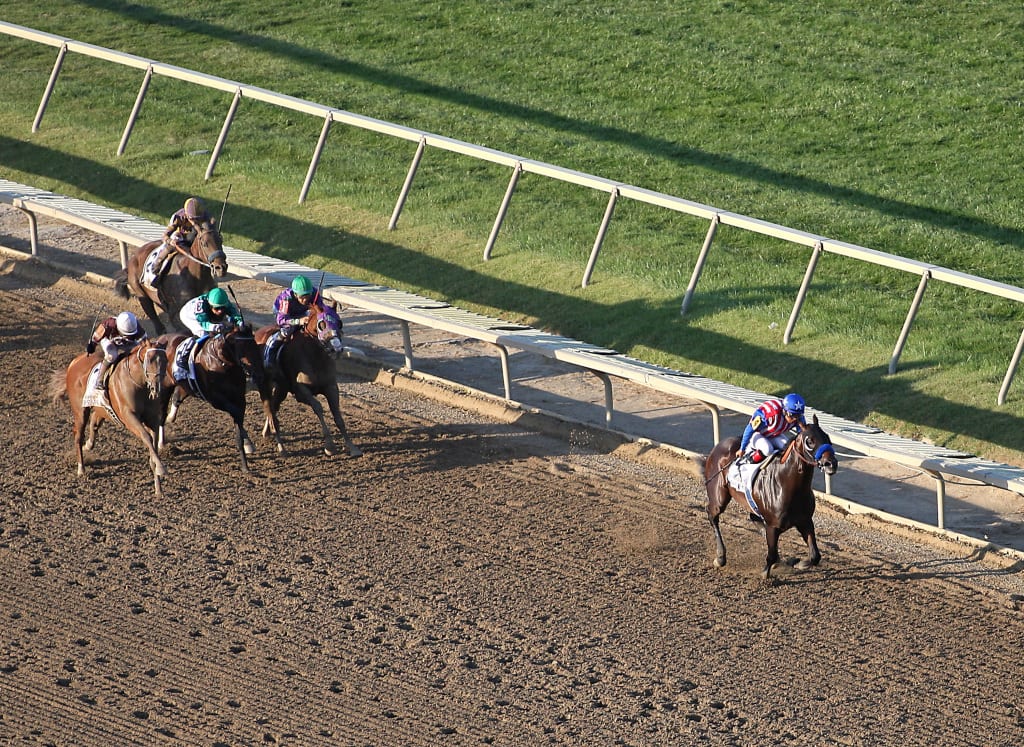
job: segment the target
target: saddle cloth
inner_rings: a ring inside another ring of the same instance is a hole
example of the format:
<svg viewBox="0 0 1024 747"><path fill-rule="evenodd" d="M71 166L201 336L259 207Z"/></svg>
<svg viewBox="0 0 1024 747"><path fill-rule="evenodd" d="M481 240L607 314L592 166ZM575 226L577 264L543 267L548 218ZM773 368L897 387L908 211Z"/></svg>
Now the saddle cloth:
<svg viewBox="0 0 1024 747"><path fill-rule="evenodd" d="M744 494L750 510L753 514L763 519L762 515L752 497L751 491L753 482L763 463L753 463L745 462L741 463L733 462L726 472L726 478L729 485Z"/></svg>
<svg viewBox="0 0 1024 747"><path fill-rule="evenodd" d="M171 257L168 257L161 266L157 266L156 260L157 254L165 247L165 243L161 243L150 252L143 266L142 278L145 280L154 278L158 276Z"/></svg>
<svg viewBox="0 0 1024 747"><path fill-rule="evenodd" d="M83 407L105 407L107 402L104 391L97 389L99 381L100 363L96 363L88 376L85 390L83 394Z"/></svg>
<svg viewBox="0 0 1024 747"><path fill-rule="evenodd" d="M177 382L185 381L194 391L197 386L195 371L195 356L200 347L198 338L190 337L179 345L176 351L172 368L172 377Z"/></svg>

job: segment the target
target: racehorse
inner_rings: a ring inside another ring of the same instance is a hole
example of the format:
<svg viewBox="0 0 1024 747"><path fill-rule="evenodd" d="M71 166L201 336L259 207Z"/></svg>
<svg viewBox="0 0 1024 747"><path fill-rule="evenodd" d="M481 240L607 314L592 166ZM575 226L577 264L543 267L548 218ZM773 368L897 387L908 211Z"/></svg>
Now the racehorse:
<svg viewBox="0 0 1024 747"><path fill-rule="evenodd" d="M751 517L764 523L767 553L761 576L765 582L769 581L771 569L779 561L778 544L779 536L789 528L797 528L808 548L808 556L795 566L802 571L819 564L821 557L816 540L813 518L815 503L812 482L816 466L829 476L836 472L838 461L829 437L820 427L816 414L812 422L802 427L781 453L763 466L758 472L750 492L758 511L751 511ZM725 567L726 551L719 524L719 517L732 499L747 504L745 493L732 487L726 479L726 473L740 444L739 437L730 437L716 445L706 460L704 470L707 494L707 513L714 532L716 544L716 567Z"/></svg>
<svg viewBox="0 0 1024 747"><path fill-rule="evenodd" d="M183 401L193 394L205 400L214 408L227 413L236 425L237 447L240 455L243 473L249 474L247 454L253 454L255 450L244 425L247 385L247 379L252 379L257 388L262 385L263 375L262 351L255 341L251 325L246 323L225 332L207 337L194 355L195 382L183 380L176 382L171 378L173 390L165 405L163 424L173 424ZM173 361L180 345L191 338L187 334L171 333L156 338L166 344L169 358ZM161 430L159 443L163 446L163 434Z"/></svg>
<svg viewBox="0 0 1024 747"><path fill-rule="evenodd" d="M122 424L142 441L149 453L149 460L154 476L155 497L162 497L161 478L166 476L166 470L158 455L157 439L163 418L163 403L165 378L168 366L168 355L164 345L151 339L142 342L131 350L110 369L107 385L107 406L85 406L83 401L88 381L94 367L101 359L101 355L84 353L73 359L65 372L55 371L51 381L51 389L54 401L65 398L69 400L73 417L73 432L77 461L77 475L85 476L83 451L92 450L99 425L103 420L111 419Z"/></svg>
<svg viewBox="0 0 1024 747"><path fill-rule="evenodd" d="M290 393L300 402L311 408L318 417L322 431L325 455L335 455L337 449L326 420L323 408L316 396L323 396L328 405L347 452L351 457L360 456L363 452L350 440L340 409L335 357L343 348L341 339L342 322L337 310L337 303L324 301L318 294L310 306L311 312L304 327L280 344L277 364L272 366L260 391L265 417L262 434L265 438L269 432L274 439L278 453L284 452L278 416L280 406ZM275 324L257 329L256 340L263 345L278 328Z"/></svg>
<svg viewBox="0 0 1024 747"><path fill-rule="evenodd" d="M142 285L141 279L147 258L162 242L158 241L149 242L138 249L129 257L126 268L119 271L114 278L114 291L124 298L136 297L146 315L153 321L157 336L164 334L167 329L159 317L159 311L163 311L170 319L172 327L181 329L178 317L181 307L191 299L212 289L216 284L216 279L226 276L228 266L220 232L212 222L203 222L200 227L188 253L177 251L173 253L170 267L159 282L157 291Z"/></svg>

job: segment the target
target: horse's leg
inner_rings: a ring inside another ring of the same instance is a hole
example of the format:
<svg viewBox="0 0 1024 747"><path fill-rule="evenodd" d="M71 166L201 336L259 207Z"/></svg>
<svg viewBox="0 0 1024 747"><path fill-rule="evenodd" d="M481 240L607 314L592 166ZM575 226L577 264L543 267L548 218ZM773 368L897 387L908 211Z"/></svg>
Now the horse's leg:
<svg viewBox="0 0 1024 747"><path fill-rule="evenodd" d="M91 408L73 408L73 414L74 418L73 429L73 436L75 445L77 461L77 474L80 478L85 475L83 448L83 443L86 430L85 422L90 416Z"/></svg>
<svg viewBox="0 0 1024 747"><path fill-rule="evenodd" d="M265 437L270 433L274 440L277 453L283 454L285 450L280 434L280 425L277 416L277 411L283 398L278 396L279 388L270 383L265 383L260 392L265 419L261 435ZM287 396L286 390L283 396Z"/></svg>
<svg viewBox="0 0 1024 747"><path fill-rule="evenodd" d="M235 419L236 431L236 445L240 456L242 471L246 474L250 474L246 453L246 442L249 441L249 448L252 449L252 445L248 435L244 428L241 419Z"/></svg>
<svg viewBox="0 0 1024 747"><path fill-rule="evenodd" d="M188 393L180 383L175 388L171 396L166 417L164 419L164 424L173 424L176 418L179 409L182 402L188 397Z"/></svg>
<svg viewBox="0 0 1024 747"><path fill-rule="evenodd" d="M321 426L324 443L324 452L328 455L332 455L336 454L336 447L325 418L323 407L307 385L296 383L293 390L296 400L310 407L316 415Z"/></svg>
<svg viewBox="0 0 1024 747"><path fill-rule="evenodd" d="M328 385L324 395L327 401L333 417L334 422L342 438L346 450L350 456L355 457L362 456L362 452L350 439L340 410L339 397L336 382L332 385Z"/></svg>
<svg viewBox="0 0 1024 747"><path fill-rule="evenodd" d="M807 519L806 522L799 523L796 527L806 544L808 549L808 554L807 558L798 562L795 567L800 570L806 570L819 564L821 559L821 554L817 545L814 525L812 519Z"/></svg>
<svg viewBox="0 0 1024 747"><path fill-rule="evenodd" d="M157 337L166 333L166 328L159 316L153 301L143 290L137 298L143 310L153 323Z"/></svg>
<svg viewBox="0 0 1024 747"><path fill-rule="evenodd" d="M714 533L716 545L716 557L713 565L720 568L725 566L727 561L726 549L720 527L719 518L730 501L730 495L722 480L720 475L712 479L711 484L708 488L707 514Z"/></svg>
<svg viewBox="0 0 1024 747"><path fill-rule="evenodd" d="M767 546L767 551L765 565L761 574L762 579L767 583L770 579L770 573L773 566L779 562L778 543L781 532L777 526L770 526L765 524L765 535Z"/></svg>
<svg viewBox="0 0 1024 747"><path fill-rule="evenodd" d="M94 447L98 429L102 420L92 417L93 411L90 407L90 412L85 424L85 432L86 436L85 441L82 447L84 451L91 451Z"/></svg>
<svg viewBox="0 0 1024 747"><path fill-rule="evenodd" d="M159 478L166 476L166 470L159 456L149 428L142 421L134 411L128 410L117 414L125 426L125 427L139 439L145 446L149 455L149 463L154 475L155 485L157 492L157 497L160 497L159 488Z"/></svg>

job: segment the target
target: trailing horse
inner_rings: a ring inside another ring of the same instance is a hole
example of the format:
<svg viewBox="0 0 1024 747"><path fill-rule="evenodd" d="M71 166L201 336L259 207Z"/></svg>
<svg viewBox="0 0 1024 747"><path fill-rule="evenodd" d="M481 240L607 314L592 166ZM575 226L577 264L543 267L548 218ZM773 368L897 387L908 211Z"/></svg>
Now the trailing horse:
<svg viewBox="0 0 1024 747"><path fill-rule="evenodd" d="M171 360L177 359L179 350L187 341L194 341L196 348L191 355L193 376L177 381L170 377L172 391L165 404L163 424L173 424L182 401L193 395L207 401L213 408L227 413L235 423L237 445L243 472L249 474L247 455L256 452L243 423L246 406L247 379L251 379L257 387L261 387L264 373L261 350L254 339L251 326L247 323L223 333L196 340L189 335L174 333L163 335L157 339L165 343Z"/></svg>
<svg viewBox="0 0 1024 747"><path fill-rule="evenodd" d="M337 454L337 448L325 418L324 410L316 396L322 396L327 402L337 429L350 456L359 456L363 453L349 438L340 409L335 357L343 348L341 341L342 324L335 302L325 302L319 294L310 306L311 312L305 326L280 345L276 362L272 362L260 393L265 415L263 435L272 434L279 454L284 452L278 416L280 406L290 393L300 402L310 407L319 419L322 431L325 455ZM275 324L257 329L256 338L263 346L278 328Z"/></svg>
<svg viewBox="0 0 1024 747"><path fill-rule="evenodd" d="M167 352L164 345L154 340L145 340L131 350L111 368L107 383L105 406L99 403L86 405L84 399L89 379L95 367L101 360L101 355L84 353L75 357L64 372L55 371L51 380L51 392L54 400L68 398L73 416L73 435L77 460L77 475L85 476L83 451L92 450L99 425L103 420L110 419L120 423L142 441L149 454L149 461L154 477L154 490L157 497L162 497L161 478L166 476L166 470L158 455L157 440L163 419L164 384L168 365Z"/></svg>
<svg viewBox="0 0 1024 747"><path fill-rule="evenodd" d="M779 536L789 528L797 528L808 547L808 557L797 564L797 568L803 570L819 564L821 556L817 545L813 520L815 501L812 485L815 467L830 475L836 472L838 461L829 438L819 425L816 414L811 423L801 428L785 449L759 469L750 492L755 505L750 507L752 518L763 521L767 548L765 564L761 574L763 580L768 581L772 567L779 561L778 544ZM719 517L733 498L747 505L745 492L728 483L727 475L740 441L737 436L721 441L706 459L704 471L707 493L707 513L714 532L716 544L716 567L725 567L726 551L719 524Z"/></svg>
<svg viewBox="0 0 1024 747"><path fill-rule="evenodd" d="M224 277L228 267L220 232L212 222L204 222L200 227L188 253L177 251L173 253L170 266L158 284L158 289L154 290L142 284L141 279L146 262L152 251L161 246L161 241L149 242L132 253L125 267L114 276L114 291L124 298L136 298L146 314L153 322L157 335L163 335L167 329L159 317L159 312L164 312L170 320L172 328L181 328L178 316L181 307L191 299L212 289L216 284L216 279Z"/></svg>

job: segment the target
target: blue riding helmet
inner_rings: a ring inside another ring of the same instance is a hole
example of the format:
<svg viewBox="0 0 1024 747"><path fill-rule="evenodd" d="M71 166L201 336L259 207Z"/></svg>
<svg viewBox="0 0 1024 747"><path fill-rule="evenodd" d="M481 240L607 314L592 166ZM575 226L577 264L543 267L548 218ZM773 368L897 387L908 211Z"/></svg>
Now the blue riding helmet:
<svg viewBox="0 0 1024 747"><path fill-rule="evenodd" d="M786 414L794 418L798 418L803 415L805 407L804 399L799 395L795 393L790 393L783 399L783 409Z"/></svg>

